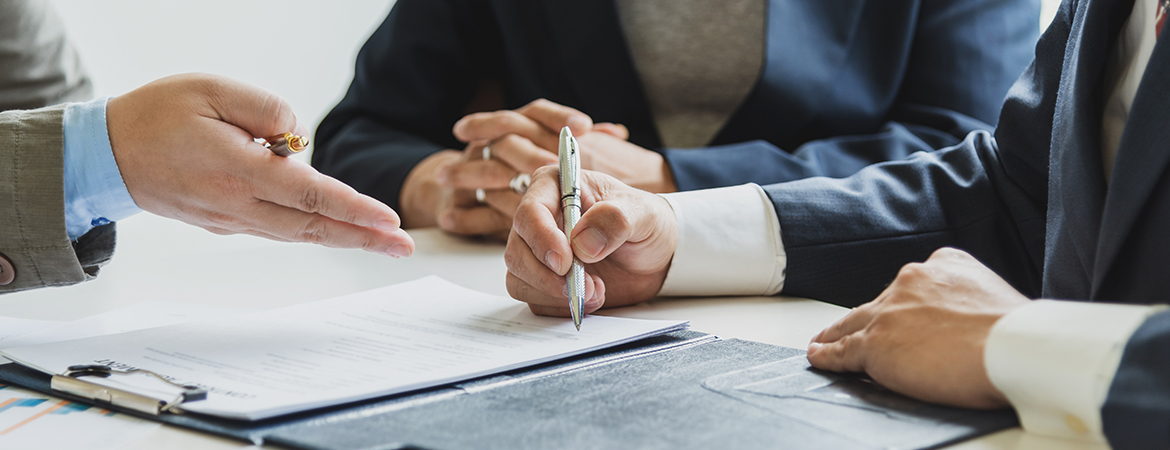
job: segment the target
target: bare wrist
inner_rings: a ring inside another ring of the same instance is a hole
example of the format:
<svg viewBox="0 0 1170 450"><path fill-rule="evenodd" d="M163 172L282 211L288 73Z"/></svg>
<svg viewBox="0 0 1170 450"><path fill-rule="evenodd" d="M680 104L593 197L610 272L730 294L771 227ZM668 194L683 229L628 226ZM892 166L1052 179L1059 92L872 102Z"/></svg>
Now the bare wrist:
<svg viewBox="0 0 1170 450"><path fill-rule="evenodd" d="M454 150L444 150L435 153L422 160L409 173L403 185L399 200L402 228L418 228L435 226L437 222L437 210L443 187L438 183L436 174L439 169L461 158L461 152Z"/></svg>

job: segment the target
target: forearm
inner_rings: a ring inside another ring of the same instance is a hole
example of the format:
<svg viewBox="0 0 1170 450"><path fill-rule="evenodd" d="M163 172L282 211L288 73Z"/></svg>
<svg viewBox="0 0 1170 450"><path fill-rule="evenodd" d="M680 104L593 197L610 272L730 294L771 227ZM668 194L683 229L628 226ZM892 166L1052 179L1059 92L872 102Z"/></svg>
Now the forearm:
<svg viewBox="0 0 1170 450"><path fill-rule="evenodd" d="M907 160L876 165L845 179L816 178L764 187L778 214L788 259L788 270L784 293L853 306L874 299L905 263L925 260L934 250L948 245L968 251L1027 295L1039 295L1039 268L1030 261L1042 261L1042 244L1045 206L1036 204L999 170L1000 162L993 140L985 133L973 133L962 145L938 151L917 154Z"/></svg>
<svg viewBox="0 0 1170 450"><path fill-rule="evenodd" d="M789 152L764 141L755 141L698 149L666 149L664 153L679 190L684 191L751 183L766 185L820 176L838 178L847 177L872 164L902 159L917 151L929 151L958 144L972 131L991 129L989 125L955 112L934 108L917 107L903 109L899 114L909 122L890 122L873 134L832 137L809 142Z"/></svg>

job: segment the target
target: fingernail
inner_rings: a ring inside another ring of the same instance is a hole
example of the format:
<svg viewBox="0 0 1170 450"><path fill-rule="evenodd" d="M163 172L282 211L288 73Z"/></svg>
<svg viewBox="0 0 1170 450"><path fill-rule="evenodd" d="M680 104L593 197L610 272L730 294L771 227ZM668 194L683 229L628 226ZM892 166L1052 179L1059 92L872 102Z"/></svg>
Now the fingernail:
<svg viewBox="0 0 1170 450"><path fill-rule="evenodd" d="M593 227L589 227L577 235L574 239L574 244L590 258L594 258L605 249L607 242L605 235Z"/></svg>
<svg viewBox="0 0 1170 450"><path fill-rule="evenodd" d="M808 348L807 353L811 355L817 352L822 348L822 344L820 343L812 342L814 343L810 343Z"/></svg>
<svg viewBox="0 0 1170 450"><path fill-rule="evenodd" d="M568 117L566 125L570 127L574 131L580 133L586 131L592 126L589 121L582 117L573 115L575 116Z"/></svg>
<svg viewBox="0 0 1170 450"><path fill-rule="evenodd" d="M388 249L384 252L387 255L397 258L405 257L410 256L411 252L409 248L405 245L401 244L394 244Z"/></svg>
<svg viewBox="0 0 1170 450"><path fill-rule="evenodd" d="M592 308L599 307L601 303L601 299L598 297L598 293L596 289L595 289L590 299L589 299L583 304L587 309Z"/></svg>
<svg viewBox="0 0 1170 450"><path fill-rule="evenodd" d="M392 232L398 230L398 224L393 221L387 220L379 220L373 223L374 228L381 230L386 231Z"/></svg>
<svg viewBox="0 0 1170 450"><path fill-rule="evenodd" d="M441 184L447 184L450 177L450 170L449 166L445 166L438 170L436 174L436 180Z"/></svg>
<svg viewBox="0 0 1170 450"><path fill-rule="evenodd" d="M466 125L466 119L461 119L453 126L452 133L457 136L458 136Z"/></svg>
<svg viewBox="0 0 1170 450"><path fill-rule="evenodd" d="M560 274L560 256L558 252L552 251L548 251L546 254L545 261L546 265L553 271L558 274Z"/></svg>

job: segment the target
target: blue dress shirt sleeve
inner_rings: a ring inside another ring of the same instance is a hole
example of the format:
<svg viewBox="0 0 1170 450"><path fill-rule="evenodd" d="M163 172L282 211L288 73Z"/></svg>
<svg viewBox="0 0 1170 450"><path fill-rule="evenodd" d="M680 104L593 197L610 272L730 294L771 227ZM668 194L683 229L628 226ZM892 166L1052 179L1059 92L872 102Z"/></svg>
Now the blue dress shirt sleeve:
<svg viewBox="0 0 1170 450"><path fill-rule="evenodd" d="M141 211L130 195L124 183L114 157L107 129L106 108L109 96L83 103L74 103L65 108L63 120L64 148L64 184L66 229L70 240L76 240L94 227L104 225L130 216Z"/></svg>

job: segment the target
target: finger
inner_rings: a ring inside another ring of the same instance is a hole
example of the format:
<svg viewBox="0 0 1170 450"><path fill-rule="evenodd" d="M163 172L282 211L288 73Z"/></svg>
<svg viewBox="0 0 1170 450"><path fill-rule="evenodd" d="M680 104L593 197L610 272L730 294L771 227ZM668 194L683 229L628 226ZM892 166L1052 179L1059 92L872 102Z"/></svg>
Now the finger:
<svg viewBox="0 0 1170 450"><path fill-rule="evenodd" d="M389 232L398 229L401 222L396 212L383 203L358 192L349 186L331 177L320 173L306 164L284 158L266 158L256 162L249 172L254 181L253 194L256 198L292 208L308 213L317 213L333 219L363 227L370 227Z"/></svg>
<svg viewBox="0 0 1170 450"><path fill-rule="evenodd" d="M463 142L481 141L489 141L501 138L509 134L516 134L529 139L543 148L557 148L559 135L530 118L518 112L509 110L477 113L466 116L456 123L453 129L456 138Z"/></svg>
<svg viewBox="0 0 1170 450"><path fill-rule="evenodd" d="M818 343L810 344L809 351L807 356L811 365L819 369L837 372L865 372L865 361L866 353L864 348L864 342L860 335L848 335L834 342L822 344Z"/></svg>
<svg viewBox="0 0 1170 450"><path fill-rule="evenodd" d="M866 327L872 322L875 312L875 308L872 303L867 303L850 311L847 315L820 332L812 341L816 343L829 343L834 342L846 336L860 331Z"/></svg>
<svg viewBox="0 0 1170 450"><path fill-rule="evenodd" d="M209 105L217 114L219 119L247 131L251 136L263 138L289 132L299 133L303 136L308 134L307 129L299 124L291 107L287 101L273 93L255 86L226 77L210 75L188 75L202 80L199 85L203 87Z"/></svg>
<svg viewBox="0 0 1170 450"><path fill-rule="evenodd" d="M568 126L574 134L579 136L591 131L593 124L591 117L576 109L544 99L537 99L518 109L517 112L531 118L553 132L559 134L561 128Z"/></svg>
<svg viewBox="0 0 1170 450"><path fill-rule="evenodd" d="M656 209L639 204L637 197L617 196L608 200L603 200L593 204L583 215L573 230L571 240L574 252L585 263L595 263L608 256L627 242L640 242L646 239L652 232L657 220L654 216Z"/></svg>
<svg viewBox="0 0 1170 450"><path fill-rule="evenodd" d="M593 125L592 131L605 133L623 140L628 140L629 136L629 131L627 127L621 124L610 123L606 122L607 123L598 123Z"/></svg>
<svg viewBox="0 0 1170 450"><path fill-rule="evenodd" d="M449 232L466 235L476 235L487 234L509 229L512 224L511 218L503 215L491 207L481 205L469 207L455 207L449 208L440 213L439 222L440 228Z"/></svg>
<svg viewBox="0 0 1170 450"><path fill-rule="evenodd" d="M509 217L514 217L515 213L519 206L522 197L518 194L510 189L501 189L499 190L493 190L485 191L485 203L497 211L504 216Z"/></svg>
<svg viewBox="0 0 1170 450"><path fill-rule="evenodd" d="M560 197L556 170L551 168L537 170L528 191L521 200L513 218L513 227L520 239L524 240L534 256L556 274L563 276L570 268L572 253L568 241L557 221Z"/></svg>
<svg viewBox="0 0 1170 450"><path fill-rule="evenodd" d="M441 185L458 189L501 189L508 188L510 180L518 174L514 169L499 161L494 160L475 160L452 163L440 169L436 175L436 179Z"/></svg>
<svg viewBox="0 0 1170 450"><path fill-rule="evenodd" d="M511 134L492 142L491 147L492 159L501 161L520 173L530 174L540 167L558 164L558 157L555 151L556 147L547 150L536 145L530 140L518 135Z"/></svg>
<svg viewBox="0 0 1170 450"><path fill-rule="evenodd" d="M568 306L569 294L565 277L554 273L535 257L522 239L513 232L509 239L505 253L505 262L508 269L508 276L506 283L510 294L515 298L528 303L559 308ZM586 311L598 309L602 302L599 280L586 273L585 285Z"/></svg>
<svg viewBox="0 0 1170 450"><path fill-rule="evenodd" d="M359 248L369 251L399 257L409 256L414 250L414 242L403 230L397 229L390 231L361 227L348 222L338 221L322 215L310 213L268 202L257 202L248 215L236 224L222 224L217 226L226 229L235 229L240 232L264 236L271 235L280 240L311 243L338 248Z"/></svg>

